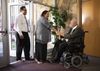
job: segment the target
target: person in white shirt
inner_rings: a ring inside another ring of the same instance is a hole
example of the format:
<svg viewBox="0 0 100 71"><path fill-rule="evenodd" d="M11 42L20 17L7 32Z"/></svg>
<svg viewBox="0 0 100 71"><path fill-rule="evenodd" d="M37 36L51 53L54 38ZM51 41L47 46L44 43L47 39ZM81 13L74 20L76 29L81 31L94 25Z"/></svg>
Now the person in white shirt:
<svg viewBox="0 0 100 71"><path fill-rule="evenodd" d="M30 39L28 34L29 30L28 23L26 18L27 10L25 6L21 6L23 7L20 7L20 13L16 19L16 24L15 22L14 28L16 32L16 60L22 60L21 56L23 48L24 50L25 60L30 60Z"/></svg>

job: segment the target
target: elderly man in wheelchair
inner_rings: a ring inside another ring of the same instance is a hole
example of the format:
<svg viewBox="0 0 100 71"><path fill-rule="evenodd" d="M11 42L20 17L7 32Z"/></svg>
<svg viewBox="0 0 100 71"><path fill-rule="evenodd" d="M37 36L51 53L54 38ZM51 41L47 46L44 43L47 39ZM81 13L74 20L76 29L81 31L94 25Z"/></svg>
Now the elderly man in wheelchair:
<svg viewBox="0 0 100 71"><path fill-rule="evenodd" d="M54 56L52 62L60 63L58 62L62 61L63 62L65 67L67 68L71 66L78 67L82 64L82 58L84 46L84 32L82 28L78 26L77 21L76 17L75 19L74 17L70 22L69 26L70 28L68 32L66 32L68 33L64 35L64 40L57 41L55 44L56 47L53 48L56 49L54 48L58 49L55 54L55 58Z"/></svg>

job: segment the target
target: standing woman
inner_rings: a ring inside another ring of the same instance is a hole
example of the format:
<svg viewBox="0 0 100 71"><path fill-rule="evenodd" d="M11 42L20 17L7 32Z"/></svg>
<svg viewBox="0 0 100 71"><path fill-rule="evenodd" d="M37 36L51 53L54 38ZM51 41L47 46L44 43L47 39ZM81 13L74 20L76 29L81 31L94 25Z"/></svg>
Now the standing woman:
<svg viewBox="0 0 100 71"><path fill-rule="evenodd" d="M35 38L36 42L35 47L35 58L37 59L35 59L38 64L39 64L46 61L47 53L47 44L51 39L51 26L49 22L48 23L49 11L45 10L44 10L41 15L40 19L37 21L35 35L36 37Z"/></svg>

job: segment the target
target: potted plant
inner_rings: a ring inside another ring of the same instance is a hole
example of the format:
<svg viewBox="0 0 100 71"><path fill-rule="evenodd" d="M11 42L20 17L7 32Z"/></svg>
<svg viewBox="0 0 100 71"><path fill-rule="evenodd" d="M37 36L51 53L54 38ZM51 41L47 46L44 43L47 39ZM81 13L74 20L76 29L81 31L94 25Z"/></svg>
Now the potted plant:
<svg viewBox="0 0 100 71"><path fill-rule="evenodd" d="M68 11L70 10L64 10L58 11L60 10L56 7L52 7L50 10L53 17L53 21L50 22L54 28L58 31L62 28L65 29L66 24L64 23L67 21L72 18L72 14ZM55 37L55 40L57 36L58 36L54 30L52 33Z"/></svg>

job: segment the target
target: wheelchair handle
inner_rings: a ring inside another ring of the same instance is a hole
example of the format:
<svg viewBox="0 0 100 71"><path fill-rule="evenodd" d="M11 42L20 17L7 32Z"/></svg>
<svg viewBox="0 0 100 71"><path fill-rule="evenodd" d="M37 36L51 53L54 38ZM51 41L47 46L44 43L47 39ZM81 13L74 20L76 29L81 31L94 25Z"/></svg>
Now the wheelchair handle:
<svg viewBox="0 0 100 71"><path fill-rule="evenodd" d="M89 31L84 31L84 33L89 33Z"/></svg>

